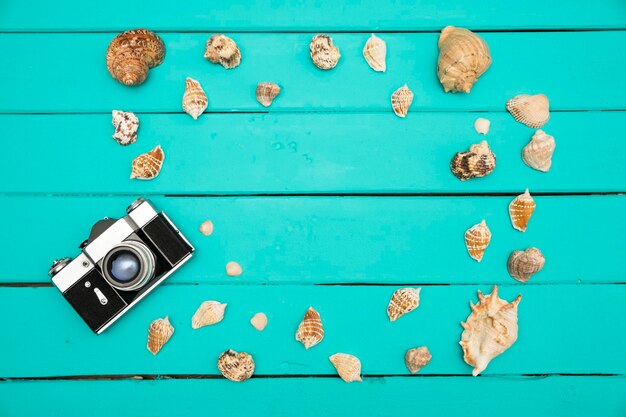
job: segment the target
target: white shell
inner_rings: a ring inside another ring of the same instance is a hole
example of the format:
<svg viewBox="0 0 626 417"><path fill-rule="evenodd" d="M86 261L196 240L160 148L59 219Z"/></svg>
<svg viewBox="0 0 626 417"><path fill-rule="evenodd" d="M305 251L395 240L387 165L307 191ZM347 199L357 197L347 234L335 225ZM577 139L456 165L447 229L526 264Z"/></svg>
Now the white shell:
<svg viewBox="0 0 626 417"><path fill-rule="evenodd" d="M361 364L360 360L356 357L352 355L341 353L337 353L329 357L329 359L336 369L338 374L344 381L348 383L356 381L358 382L362 382L361 375L360 377L361 369Z"/></svg>
<svg viewBox="0 0 626 417"><path fill-rule="evenodd" d="M556 145L554 138L541 130L537 130L531 139L531 140L523 149L522 154L522 158L526 165L534 169L544 172L548 172L551 166L551 161Z"/></svg>
<svg viewBox="0 0 626 417"><path fill-rule="evenodd" d="M210 236L212 234L214 230L214 226L212 221L210 220L206 220L200 225L199 230L200 232L206 236Z"/></svg>
<svg viewBox="0 0 626 417"><path fill-rule="evenodd" d="M260 312L258 313L257 313L251 318L250 322L254 328L258 330L259 331L263 331L266 326L268 321L267 317L264 313Z"/></svg>
<svg viewBox="0 0 626 417"><path fill-rule="evenodd" d="M487 134L490 128L490 122L488 119L482 118L477 118L474 124L475 129L477 133L485 135Z"/></svg>
<svg viewBox="0 0 626 417"><path fill-rule="evenodd" d="M232 277L240 276L242 273L242 267L237 262L231 261L226 264L226 272L228 276L234 276Z"/></svg>
<svg viewBox="0 0 626 417"><path fill-rule="evenodd" d="M115 127L115 131L112 137L121 145L128 145L136 142L139 123L138 117L133 112L128 112L113 110L112 113L112 123Z"/></svg>
<svg viewBox="0 0 626 417"><path fill-rule="evenodd" d="M386 43L380 38L372 34L366 43L363 50L363 55L365 59L368 64L374 71L381 72L386 72Z"/></svg>
<svg viewBox="0 0 626 417"><path fill-rule="evenodd" d="M192 329L198 329L202 327L222 322L227 304L221 303L217 301L204 301L199 307L192 318Z"/></svg>

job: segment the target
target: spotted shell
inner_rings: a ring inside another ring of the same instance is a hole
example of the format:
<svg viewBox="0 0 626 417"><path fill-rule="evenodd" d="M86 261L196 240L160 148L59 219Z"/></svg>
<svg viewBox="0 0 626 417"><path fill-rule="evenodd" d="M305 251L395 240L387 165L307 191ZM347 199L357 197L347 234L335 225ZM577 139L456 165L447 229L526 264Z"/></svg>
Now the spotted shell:
<svg viewBox="0 0 626 417"><path fill-rule="evenodd" d="M321 342L324 336L324 331L320 315L313 307L309 307L297 329L295 337L296 340L301 342L307 350Z"/></svg>
<svg viewBox="0 0 626 417"><path fill-rule="evenodd" d="M268 322L267 316L264 313L260 312L258 313L257 313L251 318L250 322L253 327L259 331L263 331L266 326Z"/></svg>
<svg viewBox="0 0 626 417"><path fill-rule="evenodd" d="M507 266L509 274L515 279L521 282L527 282L531 276L540 271L543 267L545 263L545 258L539 249L532 247L522 251L516 251L512 252L508 260Z"/></svg>
<svg viewBox="0 0 626 417"><path fill-rule="evenodd" d="M228 349L219 356L217 363L218 368L224 377L235 382L241 382L247 380L253 375L255 368L255 363L251 355L245 352L237 352L231 349Z"/></svg>
<svg viewBox="0 0 626 417"><path fill-rule="evenodd" d="M159 175L164 159L165 155L160 145L155 147L155 148L148 152L140 155L132 161L132 169L130 177L132 179L150 180Z"/></svg>
<svg viewBox="0 0 626 417"><path fill-rule="evenodd" d="M483 118L477 118L474 123L474 127L477 133L485 135L487 134L490 128L490 120Z"/></svg>
<svg viewBox="0 0 626 417"><path fill-rule="evenodd" d="M432 356L426 346L423 346L411 349L406 352L405 357L405 363L410 372L413 374L417 373L422 368L430 362Z"/></svg>
<svg viewBox="0 0 626 417"><path fill-rule="evenodd" d="M192 329L198 329L202 327L222 322L227 304L216 301L204 301L199 307L192 317Z"/></svg>
<svg viewBox="0 0 626 417"><path fill-rule="evenodd" d="M325 70L329 70L333 68L337 65L341 55L338 48L333 43L332 38L324 34L318 34L312 38L310 45L310 55L313 62L319 69Z"/></svg>
<svg viewBox="0 0 626 417"><path fill-rule="evenodd" d="M182 101L182 109L195 120L204 112L208 105L208 99L199 82L189 77L186 80L186 86Z"/></svg>
<svg viewBox="0 0 626 417"><path fill-rule="evenodd" d="M402 118L406 117L413 100L414 96L412 92L408 87L406 83L398 89L392 94L391 99L392 109L396 115Z"/></svg>
<svg viewBox="0 0 626 417"><path fill-rule="evenodd" d="M556 146L554 138L541 130L537 130L531 139L531 141L522 149L522 158L526 165L534 169L544 172L548 172L551 166L553 154Z"/></svg>
<svg viewBox="0 0 626 417"><path fill-rule="evenodd" d="M147 349L154 355L158 354L163 347L171 338L174 332L174 328L169 321L167 316L164 318L160 318L155 320L149 325L148 336Z"/></svg>
<svg viewBox="0 0 626 417"><path fill-rule="evenodd" d="M365 59L368 64L374 71L381 72L386 72L386 43L380 38L372 34L366 43L363 49L363 55Z"/></svg>
<svg viewBox="0 0 626 417"><path fill-rule="evenodd" d="M545 125L548 121L550 117L549 108L549 100L545 95L541 94L533 95L521 94L509 99L506 103L506 108L516 120L532 128L539 128Z"/></svg>
<svg viewBox="0 0 626 417"><path fill-rule="evenodd" d="M112 77L121 83L130 86L138 85L144 82L147 76L149 69L158 66L163 62L165 55L165 46L161 38L153 32L145 29L136 29L123 32L115 37L110 43L107 49L106 56L106 62L107 68Z"/></svg>
<svg viewBox="0 0 626 417"><path fill-rule="evenodd" d="M472 258L479 262L482 260L485 251L491 240L491 233L484 219L482 222L473 226L465 232L465 241L468 252L471 258Z"/></svg>
<svg viewBox="0 0 626 417"><path fill-rule="evenodd" d="M487 141L484 141L470 146L469 151L465 152L460 152L455 155L450 163L450 167L453 174L462 181L474 178L483 177L492 173L496 165L496 157L489 147Z"/></svg>
<svg viewBox="0 0 626 417"><path fill-rule="evenodd" d="M344 381L348 383L357 381L358 382L363 382L360 375L361 371L361 363L359 359L353 355L342 353L337 353L330 356L329 359L336 369L338 374Z"/></svg>
<svg viewBox="0 0 626 417"><path fill-rule="evenodd" d="M522 194L513 199L509 205L509 213L512 224L515 229L524 232L526 231L528 223L535 209L536 205L527 188L526 191Z"/></svg>
<svg viewBox="0 0 626 417"><path fill-rule="evenodd" d="M134 113L115 110L112 111L112 124L116 128L112 137L121 145L128 145L136 142L137 138L137 133L139 125L139 119Z"/></svg>
<svg viewBox="0 0 626 417"><path fill-rule="evenodd" d="M265 107L269 107L272 103L275 98L277 97L281 90L280 86L272 82L262 82L257 85L256 90L256 97L258 102Z"/></svg>
<svg viewBox="0 0 626 417"><path fill-rule="evenodd" d="M228 70L236 67L240 64L242 57L240 50L234 40L229 37L222 34L217 34L210 37L207 41L204 57L214 64L219 64Z"/></svg>
<svg viewBox="0 0 626 417"><path fill-rule="evenodd" d="M416 309L419 305L421 288L402 288L397 290L393 293L387 308L387 313L390 320L392 322L396 320L400 317Z"/></svg>

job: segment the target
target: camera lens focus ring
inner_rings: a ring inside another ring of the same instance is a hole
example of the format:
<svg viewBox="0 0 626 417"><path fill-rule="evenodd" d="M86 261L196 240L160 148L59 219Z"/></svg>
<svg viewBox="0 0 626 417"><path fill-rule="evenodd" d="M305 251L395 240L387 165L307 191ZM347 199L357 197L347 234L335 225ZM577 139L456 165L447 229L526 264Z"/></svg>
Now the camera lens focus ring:
<svg viewBox="0 0 626 417"><path fill-rule="evenodd" d="M102 267L103 275L110 285L118 289L126 291L132 291L141 288L149 279L153 277L156 263L154 255L146 245L141 242L131 240L122 242L111 249L103 259ZM132 273L131 277L119 277L122 274ZM121 264L123 266L116 265L116 263Z"/></svg>

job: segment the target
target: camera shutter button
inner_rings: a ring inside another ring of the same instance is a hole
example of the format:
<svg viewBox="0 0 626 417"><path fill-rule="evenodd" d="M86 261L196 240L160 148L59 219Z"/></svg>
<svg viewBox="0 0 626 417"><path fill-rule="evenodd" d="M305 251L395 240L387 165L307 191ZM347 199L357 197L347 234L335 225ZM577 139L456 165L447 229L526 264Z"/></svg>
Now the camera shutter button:
<svg viewBox="0 0 626 417"><path fill-rule="evenodd" d="M99 300L102 305L106 305L108 302L108 300L102 292L96 287L95 289L94 287L94 291Z"/></svg>

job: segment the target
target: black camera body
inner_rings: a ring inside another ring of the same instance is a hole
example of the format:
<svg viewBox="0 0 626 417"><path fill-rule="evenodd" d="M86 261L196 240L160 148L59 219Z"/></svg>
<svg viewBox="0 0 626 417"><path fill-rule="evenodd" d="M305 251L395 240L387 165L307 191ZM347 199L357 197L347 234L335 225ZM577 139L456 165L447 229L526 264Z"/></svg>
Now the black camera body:
<svg viewBox="0 0 626 417"><path fill-rule="evenodd" d="M55 285L67 300L94 332L100 334L191 258L194 248L164 213L158 213L149 201L140 198L128 207L126 216L117 220L106 218L94 224L89 237L80 247L83 252L74 259L66 258L55 261L49 272Z"/></svg>

